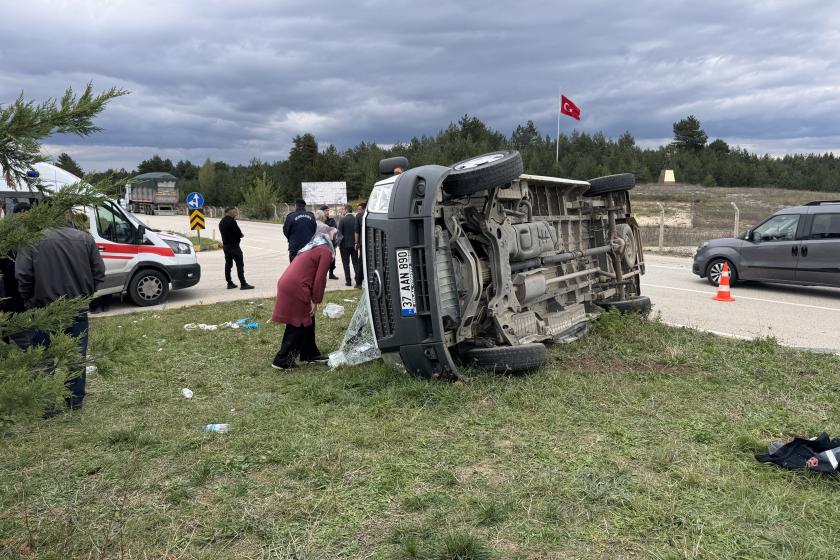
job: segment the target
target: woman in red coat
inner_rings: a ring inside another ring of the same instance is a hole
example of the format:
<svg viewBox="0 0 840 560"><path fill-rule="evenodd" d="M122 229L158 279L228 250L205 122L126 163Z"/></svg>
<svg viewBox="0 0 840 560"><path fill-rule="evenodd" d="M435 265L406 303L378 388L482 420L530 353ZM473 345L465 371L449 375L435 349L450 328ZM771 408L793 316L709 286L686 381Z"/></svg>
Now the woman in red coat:
<svg viewBox="0 0 840 560"><path fill-rule="evenodd" d="M298 355L303 362L321 362L327 359L318 350L315 339L315 316L318 304L322 302L329 269L334 256L334 248L335 228L322 225L318 229L310 242L300 250L277 282L277 297L271 322L285 323L286 327L280 348L272 363L272 368L284 370L296 367L295 359Z"/></svg>

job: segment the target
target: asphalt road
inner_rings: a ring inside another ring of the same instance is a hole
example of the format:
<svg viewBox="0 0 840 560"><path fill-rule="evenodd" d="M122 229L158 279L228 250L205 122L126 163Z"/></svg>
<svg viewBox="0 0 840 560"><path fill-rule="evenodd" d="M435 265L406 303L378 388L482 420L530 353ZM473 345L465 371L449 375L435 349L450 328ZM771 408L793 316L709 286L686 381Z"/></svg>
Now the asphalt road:
<svg viewBox="0 0 840 560"><path fill-rule="evenodd" d="M717 289L691 273L691 258L646 255L647 271L642 280L642 292L651 297L655 310L664 322L734 337L751 339L757 337L774 336L782 345L840 353L840 289L759 283L737 284L731 288L735 302L727 303L711 300Z"/></svg>
<svg viewBox="0 0 840 560"><path fill-rule="evenodd" d="M187 289L173 291L165 304L141 309L146 310L157 310L201 304L260 298L275 297L277 281L289 263L287 242L280 224L243 221L238 222L244 235L241 245L244 255L245 273L246 279L256 289L244 291L238 289L227 290L224 275L224 256L221 250L199 252L198 256L202 277L198 285ZM150 216L138 215L140 219L152 228L163 229L185 235L189 229L187 216ZM129 313L140 310L125 297L124 303L113 303L109 312L102 315ZM328 280L327 290L346 289L340 257L335 271L341 280ZM206 218L207 229L201 234L219 239L218 230L219 219ZM235 266L231 274L238 285Z"/></svg>
<svg viewBox="0 0 840 560"><path fill-rule="evenodd" d="M840 353L840 289L790 286L753 283L733 286L732 293L736 301L730 304L711 300L717 289L691 273L691 259L647 254L647 272L642 281L643 293L651 297L656 311L664 322L739 338L774 336L784 345ZM240 221L240 227L245 235L242 244L245 259L246 279L257 288L250 291L226 290L224 276L224 260L222 251L199 252L199 261L202 267L202 280L196 287L172 292L166 305L145 309L160 309L235 300L274 297L277 279L288 264L287 244L280 225L256 222ZM186 216L144 216L151 227L184 233L188 229ZM342 269L339 262L336 272L341 279L328 281L327 290L345 289ZM114 304L109 314L127 313L139 310L130 303ZM218 226L218 219L208 219L205 234L211 237Z"/></svg>

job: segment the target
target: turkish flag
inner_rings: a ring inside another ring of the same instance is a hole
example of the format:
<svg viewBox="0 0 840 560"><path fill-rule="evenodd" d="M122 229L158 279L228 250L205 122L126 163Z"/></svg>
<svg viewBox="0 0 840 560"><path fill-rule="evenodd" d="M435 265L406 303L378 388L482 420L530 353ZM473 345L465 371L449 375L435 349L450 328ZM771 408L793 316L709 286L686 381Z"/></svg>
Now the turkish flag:
<svg viewBox="0 0 840 560"><path fill-rule="evenodd" d="M577 120L580 120L580 109L570 100L563 95L561 95L561 104L560 109L561 113L569 116Z"/></svg>

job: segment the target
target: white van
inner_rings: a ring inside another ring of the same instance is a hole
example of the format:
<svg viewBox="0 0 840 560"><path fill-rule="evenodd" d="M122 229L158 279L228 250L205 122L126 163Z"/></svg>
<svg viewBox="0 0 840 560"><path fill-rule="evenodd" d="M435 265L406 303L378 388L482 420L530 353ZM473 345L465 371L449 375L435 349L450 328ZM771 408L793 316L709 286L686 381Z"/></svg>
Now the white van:
<svg viewBox="0 0 840 560"><path fill-rule="evenodd" d="M179 289L193 286L200 281L200 267L191 242L182 236L149 228L136 217L115 202L109 201L102 205L85 209L89 224L89 231L94 239L106 266L106 279L95 296L126 293L137 306L148 306L162 303L167 299L170 289ZM81 182L79 178L53 165L46 163L38 163L33 166L38 173L41 182L49 190L57 190L65 185ZM6 190L0 183L0 196L5 199L8 213L12 211L14 201L34 201L40 196L25 189L17 190Z"/></svg>

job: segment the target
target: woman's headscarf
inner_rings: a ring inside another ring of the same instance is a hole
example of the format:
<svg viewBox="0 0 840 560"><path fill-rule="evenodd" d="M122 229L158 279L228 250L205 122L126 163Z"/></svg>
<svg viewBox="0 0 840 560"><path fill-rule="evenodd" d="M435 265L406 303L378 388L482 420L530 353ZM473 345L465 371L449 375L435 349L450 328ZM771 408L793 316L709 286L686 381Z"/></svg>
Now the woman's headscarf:
<svg viewBox="0 0 840 560"><path fill-rule="evenodd" d="M298 251L298 255L314 248L320 245L325 245L330 251L334 259L335 257L335 248L332 239L333 233L336 229L319 222L315 233L312 238L303 248Z"/></svg>

